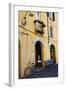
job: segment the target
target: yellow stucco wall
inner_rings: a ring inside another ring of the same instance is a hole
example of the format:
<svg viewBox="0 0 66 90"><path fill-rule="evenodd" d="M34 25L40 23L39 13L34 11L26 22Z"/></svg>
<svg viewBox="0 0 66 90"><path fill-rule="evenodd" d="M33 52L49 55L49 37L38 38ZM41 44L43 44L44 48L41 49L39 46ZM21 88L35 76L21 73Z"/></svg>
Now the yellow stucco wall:
<svg viewBox="0 0 66 90"><path fill-rule="evenodd" d="M34 21L36 18L36 14L35 13L37 12L32 12L33 16L34 17L30 17L27 12L26 19L26 24L24 25L21 24L22 20L23 22L23 18L25 15L26 11L19 11L18 14L18 34L19 32L18 36L19 34L18 39L20 42L20 56L19 61L20 61L19 65L20 71L20 78L21 78L24 76L24 72L25 68L29 66L29 63L31 66L33 62L35 65L35 44L37 41L41 41L43 45L44 50L43 57L44 55L43 63L44 65L44 61L48 60L49 58L50 60L50 45L53 44L54 44L55 48L56 56L56 63L58 63L58 28L57 19L56 22L52 22L49 18L48 21L48 28L47 25L47 14L43 12L40 12L40 20L44 22L42 23L45 23L46 27L44 29L44 34L41 36L36 34L35 31L35 26ZM50 38L49 36L50 42L48 45L48 29L51 25L53 28L53 38ZM56 14L57 16L57 13ZM58 20L58 17L57 18Z"/></svg>

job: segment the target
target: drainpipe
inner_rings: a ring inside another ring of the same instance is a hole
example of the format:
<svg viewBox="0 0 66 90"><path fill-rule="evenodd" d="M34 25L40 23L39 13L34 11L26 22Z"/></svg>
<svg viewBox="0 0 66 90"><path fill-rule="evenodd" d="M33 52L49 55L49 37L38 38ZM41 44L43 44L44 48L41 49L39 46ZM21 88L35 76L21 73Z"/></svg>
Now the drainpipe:
<svg viewBox="0 0 66 90"><path fill-rule="evenodd" d="M47 26L48 38L48 45L49 43L49 27L48 20L49 12L47 12Z"/></svg>

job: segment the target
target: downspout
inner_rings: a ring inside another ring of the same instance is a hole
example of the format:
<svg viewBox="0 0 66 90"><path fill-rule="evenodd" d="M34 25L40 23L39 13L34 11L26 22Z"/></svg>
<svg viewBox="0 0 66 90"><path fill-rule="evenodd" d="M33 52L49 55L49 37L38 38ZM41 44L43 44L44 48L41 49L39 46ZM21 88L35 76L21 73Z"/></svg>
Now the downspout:
<svg viewBox="0 0 66 90"><path fill-rule="evenodd" d="M48 16L48 11L47 13L47 26L48 38L48 45L49 43L49 29L48 18L49 14Z"/></svg>

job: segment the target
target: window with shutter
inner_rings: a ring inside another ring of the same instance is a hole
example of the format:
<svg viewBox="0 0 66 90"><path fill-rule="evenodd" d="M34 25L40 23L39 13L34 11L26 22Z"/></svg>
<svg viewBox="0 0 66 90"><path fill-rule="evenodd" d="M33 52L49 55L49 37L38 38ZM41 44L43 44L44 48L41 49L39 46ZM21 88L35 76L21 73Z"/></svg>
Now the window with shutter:
<svg viewBox="0 0 66 90"><path fill-rule="evenodd" d="M53 11L53 21L55 21L55 13Z"/></svg>
<svg viewBox="0 0 66 90"><path fill-rule="evenodd" d="M55 13L53 12L47 12L47 16L48 16L50 20L55 21Z"/></svg>

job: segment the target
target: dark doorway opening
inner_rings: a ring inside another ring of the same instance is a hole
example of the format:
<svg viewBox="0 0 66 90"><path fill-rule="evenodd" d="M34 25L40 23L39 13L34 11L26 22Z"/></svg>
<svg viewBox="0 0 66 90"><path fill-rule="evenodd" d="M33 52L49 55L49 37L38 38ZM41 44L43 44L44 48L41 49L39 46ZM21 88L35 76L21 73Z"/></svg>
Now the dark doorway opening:
<svg viewBox="0 0 66 90"><path fill-rule="evenodd" d="M41 67L42 65L42 43L39 41L37 41L35 45L35 55L36 63L36 67Z"/></svg>
<svg viewBox="0 0 66 90"><path fill-rule="evenodd" d="M55 52L55 46L52 44L50 47L50 58L54 61L52 62L56 63L56 59Z"/></svg>

